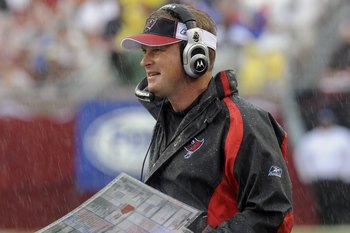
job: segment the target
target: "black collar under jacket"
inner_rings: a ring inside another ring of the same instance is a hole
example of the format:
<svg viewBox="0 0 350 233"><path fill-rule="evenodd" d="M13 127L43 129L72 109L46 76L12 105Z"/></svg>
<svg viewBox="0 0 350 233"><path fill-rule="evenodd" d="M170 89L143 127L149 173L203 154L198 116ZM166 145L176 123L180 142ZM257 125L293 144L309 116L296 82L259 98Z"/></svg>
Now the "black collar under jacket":
<svg viewBox="0 0 350 233"><path fill-rule="evenodd" d="M234 70L224 70L215 75L212 80L211 80L207 91L206 92L207 98L203 96L202 100L206 99L209 97L219 97L217 98L222 99L225 97L232 95L236 95L238 94L237 81L236 75ZM139 99L140 101L155 119L157 120L160 112L161 107L163 103L163 99L157 97L156 96L154 100L150 102L146 101L142 101L142 99ZM227 83L229 86L230 91L229 93L225 93L224 88L222 83ZM141 83L147 83L147 77L140 82ZM138 91L142 91L144 90L140 90ZM226 79L224 80L221 79Z"/></svg>
<svg viewBox="0 0 350 233"><path fill-rule="evenodd" d="M238 94L236 76L233 70L220 71L216 76L214 76L211 80L206 91L205 91L200 99L198 104L193 107L186 115L171 139L170 139L168 144L161 143L161 145L158 152L154 151L150 151L150 153L154 153L149 162L151 166L149 173L146 177L146 181L167 161L180 149L181 149L196 135L207 127L207 126L214 118L221 109L219 106L219 100L231 95ZM158 135L159 133L157 129L163 125L162 117L162 101L166 102L164 104L168 104L166 100L157 98L151 102L141 102L157 121L153 137L165 137L165 135ZM230 86L230 92L226 93L224 91L223 83Z"/></svg>

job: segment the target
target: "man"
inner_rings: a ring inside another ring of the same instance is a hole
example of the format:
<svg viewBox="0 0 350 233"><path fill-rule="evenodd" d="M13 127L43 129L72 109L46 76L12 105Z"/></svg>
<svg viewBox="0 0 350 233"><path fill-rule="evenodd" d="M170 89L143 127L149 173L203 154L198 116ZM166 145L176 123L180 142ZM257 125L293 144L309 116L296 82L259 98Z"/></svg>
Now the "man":
<svg viewBox="0 0 350 233"><path fill-rule="evenodd" d="M319 223L327 225L342 224L350 224L350 202L349 198L350 186L350 172L349 168L350 162L350 130L347 128L338 124L336 115L331 108L322 108L317 112L316 119L316 126L301 137L299 142L296 147L293 158L295 163L296 170L300 180L309 188L310 188L315 201L315 208Z"/></svg>
<svg viewBox="0 0 350 233"><path fill-rule="evenodd" d="M141 48L145 53L140 63L148 76L137 86L135 93L157 121L149 153L149 170L145 183L169 195L202 211L203 215L188 228L195 232L232 232L242 233L249 232L264 233L291 232L293 221L291 193L291 185L284 159L286 147L286 135L270 114L254 106L238 96L237 85L234 71L222 71L213 78L212 71L215 58L216 40L216 32L215 25L208 15L188 5L169 4L151 14L147 21L143 34L122 40L122 47L129 49Z"/></svg>

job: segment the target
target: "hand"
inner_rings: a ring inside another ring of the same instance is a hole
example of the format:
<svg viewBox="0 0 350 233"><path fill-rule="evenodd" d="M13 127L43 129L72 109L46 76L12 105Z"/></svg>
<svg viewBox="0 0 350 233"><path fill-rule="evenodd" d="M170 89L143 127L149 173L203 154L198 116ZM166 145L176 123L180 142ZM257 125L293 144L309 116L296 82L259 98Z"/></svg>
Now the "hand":
<svg viewBox="0 0 350 233"><path fill-rule="evenodd" d="M176 230L170 232L172 233L194 233L192 231L184 227L183 228Z"/></svg>
<svg viewBox="0 0 350 233"><path fill-rule="evenodd" d="M219 232L219 231L213 228L209 225L207 225L203 231L202 233L212 233Z"/></svg>

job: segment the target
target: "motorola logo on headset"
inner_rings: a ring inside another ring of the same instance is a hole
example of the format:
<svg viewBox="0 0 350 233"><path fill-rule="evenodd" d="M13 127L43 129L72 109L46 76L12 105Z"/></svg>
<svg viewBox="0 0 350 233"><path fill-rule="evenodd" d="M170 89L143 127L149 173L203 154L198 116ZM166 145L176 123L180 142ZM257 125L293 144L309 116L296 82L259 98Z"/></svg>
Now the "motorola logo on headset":
<svg viewBox="0 0 350 233"><path fill-rule="evenodd" d="M192 13L182 6L177 4L169 4L159 8L164 10L168 10L178 14L181 22L185 24L187 28L186 32L188 40L185 47L184 47L182 56L184 71L185 69L186 74L193 78L197 78L205 73L208 69L210 64L209 57L209 52L208 48L202 40L201 29L197 27L196 23L196 19Z"/></svg>
<svg viewBox="0 0 350 233"><path fill-rule="evenodd" d="M200 72L206 72L204 71L208 68L205 66L205 60L202 59L198 59L196 60L195 69Z"/></svg>

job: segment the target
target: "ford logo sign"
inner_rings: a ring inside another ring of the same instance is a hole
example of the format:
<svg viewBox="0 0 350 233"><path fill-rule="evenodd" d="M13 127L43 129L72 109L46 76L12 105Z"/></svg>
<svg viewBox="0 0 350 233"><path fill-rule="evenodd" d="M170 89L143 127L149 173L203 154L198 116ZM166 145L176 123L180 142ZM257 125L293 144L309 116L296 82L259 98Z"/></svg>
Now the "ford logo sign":
<svg viewBox="0 0 350 233"><path fill-rule="evenodd" d="M100 171L105 174L114 176L121 172L125 172L131 174L137 174L140 172L143 160L151 139L152 130L155 123L154 119L143 107L124 107L107 113L102 115L92 122L86 131L83 137L83 149L86 156L90 163Z"/></svg>

